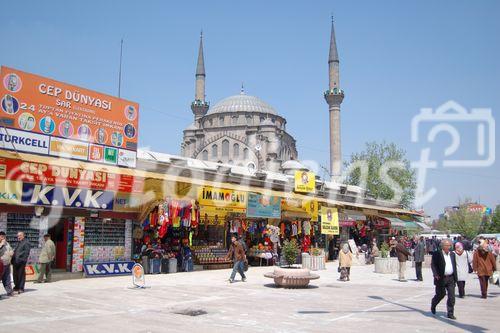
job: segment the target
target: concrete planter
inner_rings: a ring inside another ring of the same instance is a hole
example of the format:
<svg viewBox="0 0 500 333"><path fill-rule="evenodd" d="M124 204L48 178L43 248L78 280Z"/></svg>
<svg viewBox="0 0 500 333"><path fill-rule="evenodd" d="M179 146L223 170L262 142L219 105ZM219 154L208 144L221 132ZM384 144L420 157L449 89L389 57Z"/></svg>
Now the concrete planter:
<svg viewBox="0 0 500 333"><path fill-rule="evenodd" d="M422 267L426 268L430 268L431 267L432 255L425 255L424 257L424 261ZM416 262L412 261L412 267L415 267L415 263Z"/></svg>
<svg viewBox="0 0 500 333"><path fill-rule="evenodd" d="M399 269L398 259L394 257L390 257L386 258L376 257L375 260L375 273L388 274L394 274L398 273Z"/></svg>
<svg viewBox="0 0 500 333"><path fill-rule="evenodd" d="M309 284L310 280L319 278L319 275L311 274L309 269L303 269L301 268L297 269L291 268L287 269L283 268L275 267L273 273L267 273L263 276L274 279L274 283L279 287L290 288L306 288Z"/></svg>

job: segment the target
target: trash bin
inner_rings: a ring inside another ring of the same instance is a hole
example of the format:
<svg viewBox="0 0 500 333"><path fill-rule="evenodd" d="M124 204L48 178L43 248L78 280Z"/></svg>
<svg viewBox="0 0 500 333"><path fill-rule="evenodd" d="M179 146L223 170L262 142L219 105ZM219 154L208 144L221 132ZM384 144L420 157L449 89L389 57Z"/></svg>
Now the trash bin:
<svg viewBox="0 0 500 333"><path fill-rule="evenodd" d="M177 259L175 258L170 258L169 261L168 273L176 273L177 271Z"/></svg>
<svg viewBox="0 0 500 333"><path fill-rule="evenodd" d="M311 261L311 257L309 253L302 253L302 268L307 269L311 269L312 262Z"/></svg>

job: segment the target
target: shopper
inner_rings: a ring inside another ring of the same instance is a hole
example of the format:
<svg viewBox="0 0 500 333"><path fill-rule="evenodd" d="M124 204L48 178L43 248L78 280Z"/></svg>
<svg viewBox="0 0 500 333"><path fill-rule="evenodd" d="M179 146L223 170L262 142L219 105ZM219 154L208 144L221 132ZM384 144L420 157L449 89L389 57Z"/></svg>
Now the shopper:
<svg viewBox="0 0 500 333"><path fill-rule="evenodd" d="M353 256L351 251L350 251L348 243L344 243L341 250L339 255L339 259L340 279L342 281L350 281L350 269L352 264L352 260Z"/></svg>
<svg viewBox="0 0 500 333"><path fill-rule="evenodd" d="M229 279L229 282L232 283L234 282L237 271L241 275L243 283L246 281L246 277L244 273L244 268L246 260L246 256L243 247L239 241L237 235L233 235L231 238L231 245L229 251L227 255L227 259L230 260L232 259L234 263L233 270Z"/></svg>
<svg viewBox="0 0 500 333"><path fill-rule="evenodd" d="M3 266L3 271L1 277L2 283L5 289L8 296L13 296L12 284L11 279L11 260L14 253L10 245L7 241L5 232L0 231L0 261Z"/></svg>
<svg viewBox="0 0 500 333"><path fill-rule="evenodd" d="M478 248L474 253L473 260L473 269L477 274L479 279L481 291L481 298L486 299L489 280L489 277L493 275L493 273L496 269L496 262L493 254L489 250L489 245L487 240L482 240Z"/></svg>
<svg viewBox="0 0 500 333"><path fill-rule="evenodd" d="M424 237L422 235L417 241L414 251L414 258L416 274L416 279L419 281L423 281L422 270L422 266L425 259L426 246Z"/></svg>
<svg viewBox="0 0 500 333"><path fill-rule="evenodd" d="M460 298L465 298L465 285L469 275L472 261L468 252L464 249L464 245L460 242L455 243L455 254L457 270L457 284Z"/></svg>
<svg viewBox="0 0 500 333"><path fill-rule="evenodd" d="M40 272L36 283L42 283L45 274L46 282L51 283L51 264L55 258L56 252L56 248L54 243L51 239L51 236L48 234L44 234L44 242L39 258Z"/></svg>
<svg viewBox="0 0 500 333"><path fill-rule="evenodd" d="M447 305L447 315L449 319L457 319L454 315L455 295L455 284L458 279L457 274L457 270L455 254L450 251L451 245L451 240L446 239L441 242L441 249L437 250L433 253L431 267L434 276L435 294L431 303L431 312L436 315L436 307L443 298L448 294Z"/></svg>
<svg viewBox="0 0 500 333"><path fill-rule="evenodd" d="M19 293L19 294L24 292L26 274L25 269L28 259L31 247L28 241L25 237L24 232L18 232L17 237L18 243L14 251L13 264L14 290L14 291Z"/></svg>
<svg viewBox="0 0 500 333"><path fill-rule="evenodd" d="M406 267L406 263L408 259L408 258L411 254L410 253L407 249L404 244L404 240L400 238L400 241L396 243L395 249L396 255L398 259L399 267L399 281L402 282L406 282L405 275Z"/></svg>

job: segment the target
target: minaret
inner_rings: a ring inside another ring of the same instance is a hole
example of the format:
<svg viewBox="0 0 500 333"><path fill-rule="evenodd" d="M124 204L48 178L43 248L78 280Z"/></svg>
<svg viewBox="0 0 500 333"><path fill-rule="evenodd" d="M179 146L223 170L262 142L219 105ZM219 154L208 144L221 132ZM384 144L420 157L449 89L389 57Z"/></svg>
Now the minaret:
<svg viewBox="0 0 500 333"><path fill-rule="evenodd" d="M334 25L332 16L331 30L330 47L328 63L329 67L329 89L324 94L325 99L329 106L330 145L330 172L333 181L338 181L341 175L342 164L341 151L341 139L340 116L340 106L344 98L344 92L340 89L339 72L339 61L335 37Z"/></svg>
<svg viewBox="0 0 500 333"><path fill-rule="evenodd" d="M201 31L200 36L200 41L196 72L195 76L196 80L195 89L195 99L191 105L191 109L194 115L195 121L195 125L200 128L199 119L206 114L209 108L209 103L205 99L205 78L206 76L205 71L203 49L203 35Z"/></svg>

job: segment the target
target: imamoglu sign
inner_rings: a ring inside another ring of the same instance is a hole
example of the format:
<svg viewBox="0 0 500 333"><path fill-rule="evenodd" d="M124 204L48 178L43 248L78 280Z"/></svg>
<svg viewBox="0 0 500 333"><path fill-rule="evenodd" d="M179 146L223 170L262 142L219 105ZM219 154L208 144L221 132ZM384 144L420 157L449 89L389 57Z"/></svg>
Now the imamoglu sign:
<svg viewBox="0 0 500 333"><path fill-rule="evenodd" d="M237 210L245 210L247 205L247 193L245 192L226 189L222 189L211 187L200 187L198 190L198 201L200 205L210 206L225 207L231 207Z"/></svg>

